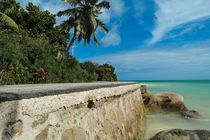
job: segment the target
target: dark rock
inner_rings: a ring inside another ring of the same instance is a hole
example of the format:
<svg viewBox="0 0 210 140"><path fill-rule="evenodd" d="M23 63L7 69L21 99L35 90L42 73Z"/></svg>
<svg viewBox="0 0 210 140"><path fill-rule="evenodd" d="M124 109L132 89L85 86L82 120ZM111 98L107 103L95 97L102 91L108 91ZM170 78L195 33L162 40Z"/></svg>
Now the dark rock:
<svg viewBox="0 0 210 140"><path fill-rule="evenodd" d="M147 88L147 86L145 85L141 85L141 89L140 87L141 91L141 93L144 94L146 92Z"/></svg>
<svg viewBox="0 0 210 140"><path fill-rule="evenodd" d="M184 99L182 95L171 93L165 92L157 93L153 95L152 94L150 90L148 90L146 85L141 85L141 92L145 108L145 112L148 114L159 113L173 113L180 114L182 117L187 118L196 118L200 117L199 113L196 111L192 110L188 110L186 106L184 104Z"/></svg>
<svg viewBox="0 0 210 140"><path fill-rule="evenodd" d="M179 114L182 114L180 115L186 118L199 118L200 116L200 115L197 111L193 110L186 110L188 111L183 111Z"/></svg>
<svg viewBox="0 0 210 140"><path fill-rule="evenodd" d="M142 92L142 96L143 98L147 97L151 97L152 95L151 91L150 90L146 90L143 94Z"/></svg>
<svg viewBox="0 0 210 140"><path fill-rule="evenodd" d="M180 110L186 110L186 107L184 105L184 101L183 96L182 96L178 94L164 92L162 93L158 93L154 94L153 99L154 97L154 99L163 109L167 109L167 107L170 106L168 109L173 110L171 109Z"/></svg>
<svg viewBox="0 0 210 140"><path fill-rule="evenodd" d="M206 130L188 130L176 129L172 129L174 130L170 130L162 131L156 134L156 135L149 139L150 140L210 140L210 131Z"/></svg>
<svg viewBox="0 0 210 140"><path fill-rule="evenodd" d="M145 93L142 94L143 99L146 113L148 114L159 113L173 113L180 114L182 117L187 118L196 118L200 117L199 113L196 111L192 110L188 110L186 106L184 104L184 100L183 96L182 96L178 94L171 93L165 92L159 93L152 95L150 91L148 90L146 90Z"/></svg>
<svg viewBox="0 0 210 140"><path fill-rule="evenodd" d="M176 112L187 111L187 109L184 104L184 100L182 96L178 94L169 93L163 92L165 93L158 93L154 95L143 96L144 101L146 109L148 113L154 113L171 112ZM148 102L148 97L150 100L149 104Z"/></svg>

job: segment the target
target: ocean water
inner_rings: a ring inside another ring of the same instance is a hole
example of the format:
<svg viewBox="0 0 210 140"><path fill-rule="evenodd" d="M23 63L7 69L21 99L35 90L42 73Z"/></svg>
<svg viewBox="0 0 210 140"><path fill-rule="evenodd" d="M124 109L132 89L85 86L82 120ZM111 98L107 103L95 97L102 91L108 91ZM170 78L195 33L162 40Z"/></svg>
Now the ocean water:
<svg viewBox="0 0 210 140"><path fill-rule="evenodd" d="M168 92L180 94L184 97L184 101L187 108L191 110L195 110L199 112L201 116L201 118L197 119L188 119L180 118L179 116L162 114L151 115L147 115L145 140L146 140L160 131L165 130L177 128L193 130L198 129L203 129L210 130L210 79L209 81L205 80L207 81L138 81L142 84L146 84L148 85L148 89L151 90L152 94L154 94L160 92Z"/></svg>

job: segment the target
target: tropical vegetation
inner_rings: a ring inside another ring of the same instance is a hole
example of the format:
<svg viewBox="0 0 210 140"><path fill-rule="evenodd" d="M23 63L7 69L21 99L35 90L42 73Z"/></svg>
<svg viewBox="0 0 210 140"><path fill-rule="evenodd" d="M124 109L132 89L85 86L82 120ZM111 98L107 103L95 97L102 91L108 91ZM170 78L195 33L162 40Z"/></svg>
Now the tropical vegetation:
<svg viewBox="0 0 210 140"><path fill-rule="evenodd" d="M6 15L12 13L13 9L15 9L17 5L13 2L15 1L11 1L13 3L9 3L10 1L6 1L7 0L3 1L0 1L0 21L5 23L6 25L16 29L18 29L18 26L13 19Z"/></svg>
<svg viewBox="0 0 210 140"><path fill-rule="evenodd" d="M74 33L72 39L67 48L67 52L68 52L75 41L77 39L79 43L83 38L84 42L84 46L87 42L88 46L90 43L91 36L93 36L95 45L98 45L98 40L96 35L96 31L98 27L101 27L106 34L108 31L108 30L105 26L105 25L98 17L98 15L102 13L101 11L102 7L104 9L108 9L111 7L110 6L109 2L106 1L98 2L98 0L62 0L67 3L68 3L72 6L74 7L74 8L61 11L56 15L61 16L68 16L69 18L68 20L64 21L61 25L64 29L71 30L72 28L74 29Z"/></svg>
<svg viewBox="0 0 210 140"><path fill-rule="evenodd" d="M74 57L68 54L66 56L66 50L70 36L69 32L70 28L65 27L66 20L60 25L56 25L56 15L51 14L49 11L41 11L38 6L37 6L30 2L24 9L21 5L14 0L4 0L0 2L0 66L0 84L23 84L46 83L71 82L77 82L108 81L116 81L118 76L114 73L115 69L113 66L106 64L100 65L89 61L81 63ZM89 44L88 36L94 35L97 28L96 26L102 26L98 24L94 24L94 28L87 25L84 30L83 26L79 31L81 36ZM69 23L74 25L73 29L78 26L75 21L71 23L69 20ZM72 6L79 7L79 5L75 5L69 1ZM93 0L86 0L88 1L92 1L96 4ZM84 21L81 26L86 23ZM91 32L88 31L91 27Z"/></svg>

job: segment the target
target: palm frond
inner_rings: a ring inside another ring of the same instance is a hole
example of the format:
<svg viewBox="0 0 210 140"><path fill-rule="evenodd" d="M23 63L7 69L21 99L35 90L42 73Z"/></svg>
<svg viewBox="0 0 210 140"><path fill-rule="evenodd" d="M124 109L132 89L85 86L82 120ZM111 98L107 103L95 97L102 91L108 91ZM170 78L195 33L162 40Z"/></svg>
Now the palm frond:
<svg viewBox="0 0 210 140"><path fill-rule="evenodd" d="M60 17L65 15L69 15L69 13L73 10L71 9L66 9L68 10L60 11L58 12L57 15L58 16Z"/></svg>
<svg viewBox="0 0 210 140"><path fill-rule="evenodd" d="M98 1L99 0L85 0L88 1L91 5L95 5Z"/></svg>
<svg viewBox="0 0 210 140"><path fill-rule="evenodd" d="M100 20L96 18L102 13L101 10L102 8L109 9L110 7L110 5L108 1L104 0L63 0L63 1L70 4L74 8L58 12L57 16L64 16L64 15L69 17L69 20L64 21L61 25L63 28L68 29L74 28L74 35L71 40L67 48L67 53L75 41L76 39L79 42L83 40L84 40L84 45L88 44L89 45L92 38L93 37L94 42L97 46L99 43L99 42L97 38L96 33L98 27L102 28L105 33L108 33L108 29L106 28L104 23Z"/></svg>
<svg viewBox="0 0 210 140"><path fill-rule="evenodd" d="M90 44L91 36L93 32L92 28L88 27L84 35L84 40L86 45L87 42L88 46Z"/></svg>
<svg viewBox="0 0 210 140"><path fill-rule="evenodd" d="M81 8L80 7L76 7L76 8L64 10L65 11L59 11L57 14L57 16L61 17L62 16L70 16L74 17L77 13L81 11Z"/></svg>
<svg viewBox="0 0 210 140"><path fill-rule="evenodd" d="M96 19L98 26L102 28L105 33L108 33L109 31L105 26L105 25L101 20L97 19Z"/></svg>
<svg viewBox="0 0 210 140"><path fill-rule="evenodd" d="M5 14L1 12L0 13L0 20L5 23L9 26L13 28L18 29L18 25L16 24L14 20Z"/></svg>
<svg viewBox="0 0 210 140"><path fill-rule="evenodd" d="M82 42L81 41L83 38L83 34L81 32L80 35L78 37L78 42Z"/></svg>
<svg viewBox="0 0 210 140"><path fill-rule="evenodd" d="M91 38L91 34L90 33L86 33L86 35L85 39L87 44L89 45L90 43Z"/></svg>
<svg viewBox="0 0 210 140"><path fill-rule="evenodd" d="M95 32L93 32L94 42L97 46L99 44L98 41L97 37Z"/></svg>
<svg viewBox="0 0 210 140"><path fill-rule="evenodd" d="M69 19L62 22L60 26L63 28L61 29L65 29L69 30L75 26L74 21L76 21L72 18L69 18Z"/></svg>
<svg viewBox="0 0 210 140"><path fill-rule="evenodd" d="M101 9L102 8L109 9L110 7L110 3L104 0L105 1L103 1L96 5L97 8Z"/></svg>
<svg viewBox="0 0 210 140"><path fill-rule="evenodd" d="M90 15L89 16L90 22L92 30L95 30L97 26L97 21L94 15L92 14Z"/></svg>
<svg viewBox="0 0 210 140"><path fill-rule="evenodd" d="M63 0L63 2L68 3L72 6L73 6L76 7L74 6L82 5L81 1L83 0Z"/></svg>

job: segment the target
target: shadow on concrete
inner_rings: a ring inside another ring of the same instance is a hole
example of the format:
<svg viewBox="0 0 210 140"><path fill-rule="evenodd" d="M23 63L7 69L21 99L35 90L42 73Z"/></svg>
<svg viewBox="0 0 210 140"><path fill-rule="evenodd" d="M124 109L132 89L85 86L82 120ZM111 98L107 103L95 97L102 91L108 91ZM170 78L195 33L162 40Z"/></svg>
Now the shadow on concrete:
<svg viewBox="0 0 210 140"><path fill-rule="evenodd" d="M0 96L0 131L1 134L0 135L1 136L0 139L5 140L9 140L13 139L13 137L19 133L22 133L22 122L17 118L18 106L19 108L18 102L19 96L17 94L11 93L1 93Z"/></svg>

